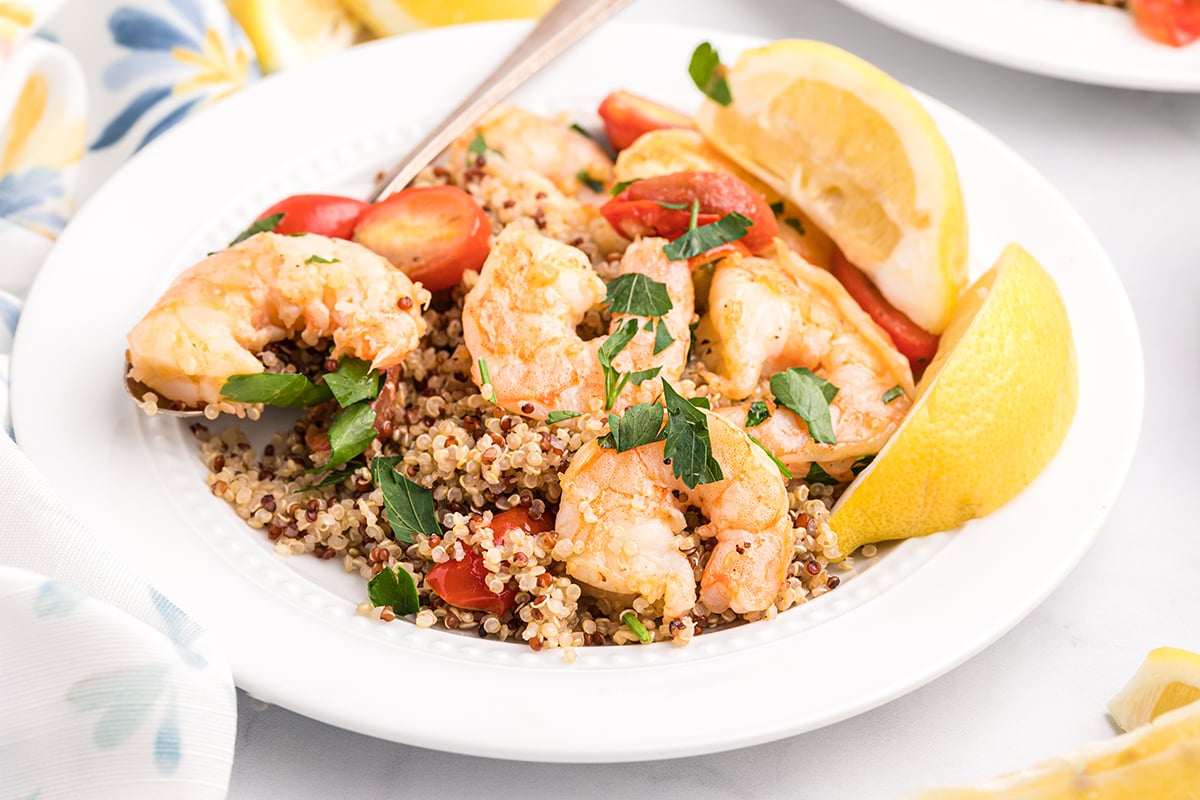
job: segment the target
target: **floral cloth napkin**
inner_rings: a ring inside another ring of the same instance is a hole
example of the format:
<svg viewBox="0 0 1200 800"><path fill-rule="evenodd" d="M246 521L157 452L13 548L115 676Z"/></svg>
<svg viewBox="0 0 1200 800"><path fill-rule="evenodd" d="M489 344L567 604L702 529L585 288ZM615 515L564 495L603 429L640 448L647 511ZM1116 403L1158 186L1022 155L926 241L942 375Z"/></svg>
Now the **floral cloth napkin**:
<svg viewBox="0 0 1200 800"><path fill-rule="evenodd" d="M70 215L123 161L180 121L258 76L253 49L218 0L0 0L0 430L0 612L0 800L50 800L54 798L224 798L233 757L236 702L231 674L221 654L193 621L104 550L101 539L78 523L13 442L8 410L8 358L23 296Z"/></svg>

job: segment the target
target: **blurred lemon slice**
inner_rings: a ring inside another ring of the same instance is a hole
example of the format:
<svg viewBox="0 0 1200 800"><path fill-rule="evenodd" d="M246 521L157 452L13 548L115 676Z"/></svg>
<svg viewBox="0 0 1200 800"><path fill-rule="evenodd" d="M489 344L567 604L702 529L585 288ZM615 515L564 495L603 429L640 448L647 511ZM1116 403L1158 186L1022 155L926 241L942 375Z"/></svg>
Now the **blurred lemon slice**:
<svg viewBox="0 0 1200 800"><path fill-rule="evenodd" d="M554 5L555 0L341 0L342 4L376 35L385 36L408 32L422 28L491 20L541 16Z"/></svg>
<svg viewBox="0 0 1200 800"><path fill-rule="evenodd" d="M1200 699L1200 655L1180 649L1164 647L1151 651L1139 669L1127 684L1109 703L1109 710L1114 720L1122 730L1128 731L1156 719L1161 715Z"/></svg>
<svg viewBox="0 0 1200 800"><path fill-rule="evenodd" d="M783 40L744 52L727 76L733 99L728 107L706 100L695 120L706 137L729 157L797 205L830 235L851 262L867 273L886 298L922 328L940 334L949 322L957 297L966 282L967 225L954 159L930 116L904 86L870 64L829 44L811 41Z"/></svg>
<svg viewBox="0 0 1200 800"><path fill-rule="evenodd" d="M965 292L941 340L937 354L918 386L916 401L894 436L842 496L829 521L844 555L869 542L918 536L949 529L993 511L1015 496L1036 477L1059 449L1074 415L1078 393L1076 359L1068 317L1055 283L1037 261L1018 245L1010 245L992 268Z"/></svg>
<svg viewBox="0 0 1200 800"><path fill-rule="evenodd" d="M361 39L363 31L356 19L346 12L338 0L227 0L228 8L253 43L263 72L271 72L283 69L343 50Z"/></svg>

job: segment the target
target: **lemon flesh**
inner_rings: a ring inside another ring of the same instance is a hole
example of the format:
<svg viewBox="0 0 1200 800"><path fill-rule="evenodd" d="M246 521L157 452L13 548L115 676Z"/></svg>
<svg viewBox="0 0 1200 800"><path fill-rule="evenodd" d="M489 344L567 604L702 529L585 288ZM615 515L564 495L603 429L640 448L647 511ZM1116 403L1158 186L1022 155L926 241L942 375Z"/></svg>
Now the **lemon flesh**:
<svg viewBox="0 0 1200 800"><path fill-rule="evenodd" d="M784 40L744 52L727 76L734 101L727 107L706 100L696 118L699 128L717 148L805 212L837 243L849 260L868 274L887 300L925 330L940 334L949 322L958 294L966 283L967 225L962 195L952 154L928 113L903 85L863 60L830 45L814 41Z"/></svg>
<svg viewBox="0 0 1200 800"><path fill-rule="evenodd" d="M541 16L554 5L554 0L438 0L341 0L344 6L377 36L389 36L429 27L503 19Z"/></svg>
<svg viewBox="0 0 1200 800"><path fill-rule="evenodd" d="M1022 772L1002 777L973 788L932 790L913 796L908 800L988 800L995 797L1010 800L1200 800L1200 703L1194 703L1163 715L1155 722L1110 740L1090 745Z"/></svg>
<svg viewBox="0 0 1200 800"><path fill-rule="evenodd" d="M273 72L313 60L342 50L362 39L363 31L357 21L347 13L338 0L226 0L229 10L254 45L263 72Z"/></svg>
<svg viewBox="0 0 1200 800"><path fill-rule="evenodd" d="M1068 317L1055 283L1034 258L1017 245L1010 245L992 268L964 293L933 361L917 387L917 399L903 423L869 467L849 487L834 510L829 523L837 535L841 553L848 554L865 543L925 535L952 528L997 509L1019 493L1042 471L1062 444L1076 409L1078 390L1076 358Z"/></svg>
<svg viewBox="0 0 1200 800"><path fill-rule="evenodd" d="M1152 721L1166 713L1200 699L1200 654L1169 647L1162 647L1151 651L1139 669L1126 685L1109 703L1110 714L1121 729L1127 731Z"/></svg>

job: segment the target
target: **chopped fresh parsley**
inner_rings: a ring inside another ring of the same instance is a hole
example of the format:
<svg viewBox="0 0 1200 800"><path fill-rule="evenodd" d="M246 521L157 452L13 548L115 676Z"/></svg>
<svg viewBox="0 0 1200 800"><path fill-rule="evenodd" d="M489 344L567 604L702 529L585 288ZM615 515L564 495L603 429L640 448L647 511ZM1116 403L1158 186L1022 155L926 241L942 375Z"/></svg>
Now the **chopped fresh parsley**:
<svg viewBox="0 0 1200 800"><path fill-rule="evenodd" d="M668 415L664 456L671 460L673 474L692 489L699 485L718 481L724 478L721 468L713 456L706 413L681 397L667 382L663 381L663 392Z"/></svg>
<svg viewBox="0 0 1200 800"><path fill-rule="evenodd" d="M595 192L600 193L604 191L604 186L601 181L593 177L585 170L581 169L576 174L576 178L579 182Z"/></svg>
<svg viewBox="0 0 1200 800"><path fill-rule="evenodd" d="M300 374L284 374L261 373L236 375L231 376L222 387L221 392L224 399L236 402L262 404L293 408L303 408L319 404L332 396L328 387L315 385L309 378Z"/></svg>
<svg viewBox="0 0 1200 800"><path fill-rule="evenodd" d="M646 317L661 317L670 311L673 306L666 285L640 273L628 273L615 278L607 284L606 302L614 314L629 314Z"/></svg>
<svg viewBox="0 0 1200 800"><path fill-rule="evenodd" d="M554 424L581 416L580 412L557 410L550 412L545 420L549 424Z"/></svg>
<svg viewBox="0 0 1200 800"><path fill-rule="evenodd" d="M390 606L396 615L401 616L416 613L419 609L419 596L412 576L401 565L394 568L386 567L377 575L368 582L367 592L369 600L375 607Z"/></svg>
<svg viewBox="0 0 1200 800"><path fill-rule="evenodd" d="M428 536L441 535L442 530L437 520L432 494L428 490L398 473L395 468L403 459L399 456L373 458L370 467L373 482L383 495L387 520L397 541L408 544L413 543L413 534L422 533Z"/></svg>
<svg viewBox="0 0 1200 800"><path fill-rule="evenodd" d="M777 402L795 413L807 423L810 434L815 441L828 444L837 443L829 411L829 404L839 392L838 387L818 376L806 367L793 367L771 376L770 385Z"/></svg>
<svg viewBox="0 0 1200 800"><path fill-rule="evenodd" d="M792 217L784 219L785 224L793 228L800 235L806 235L806 231L799 219Z"/></svg>
<svg viewBox="0 0 1200 800"><path fill-rule="evenodd" d="M327 264L340 263L340 259L336 258L330 259L326 259L317 255L313 255L306 259L305 263L306 265L317 264Z"/></svg>
<svg viewBox="0 0 1200 800"><path fill-rule="evenodd" d="M488 146L481 132L477 132L475 136L468 145L467 152L467 168L475 166L480 158L486 159L489 152L503 157L503 153Z"/></svg>
<svg viewBox="0 0 1200 800"><path fill-rule="evenodd" d="M769 207L775 216L777 217L781 216L784 212L785 205L783 201L776 201L778 202L771 203Z"/></svg>
<svg viewBox="0 0 1200 800"><path fill-rule="evenodd" d="M663 208L671 210L685 210L689 208L691 204L683 202L677 203L662 201L656 201L657 205Z"/></svg>
<svg viewBox="0 0 1200 800"><path fill-rule="evenodd" d="M345 408L364 400L374 400L379 394L382 375L372 369L369 362L351 357L344 357L339 360L336 372L326 374L325 383L341 407Z"/></svg>
<svg viewBox="0 0 1200 800"><path fill-rule="evenodd" d="M488 399L493 403L498 403L494 387L492 383L489 367L485 359L481 358L478 361L480 376L482 385L488 385L491 389L491 393Z"/></svg>
<svg viewBox="0 0 1200 800"><path fill-rule="evenodd" d="M814 462L810 466L809 471L805 478L806 482L833 486L839 484L838 480L830 475L818 464Z"/></svg>
<svg viewBox="0 0 1200 800"><path fill-rule="evenodd" d="M697 87L708 97L723 106L729 106L733 100L726 78L726 69L720 62L719 55L709 42L703 42L693 51L688 70L689 74Z"/></svg>
<svg viewBox="0 0 1200 800"><path fill-rule="evenodd" d="M776 455L772 452L758 439L752 435L747 434L748 438L764 452L774 463L787 480L791 480L793 476L790 471Z"/></svg>
<svg viewBox="0 0 1200 800"><path fill-rule="evenodd" d="M745 237L753 223L750 219L736 211L726 215L716 222L710 224L692 228L682 236L665 246L663 251L671 261L684 260L704 253L721 245L739 240Z"/></svg>
<svg viewBox="0 0 1200 800"><path fill-rule="evenodd" d="M904 391L900 385L895 385L884 393L882 397L882 402L885 404L890 404L891 402L904 395Z"/></svg>
<svg viewBox="0 0 1200 800"><path fill-rule="evenodd" d="M628 319L609 335L607 339L599 349L598 354L605 380L605 409L611 409L626 381L621 380L621 375L613 366L612 362L634 337L638 331L639 324L637 319Z"/></svg>
<svg viewBox="0 0 1200 800"><path fill-rule="evenodd" d="M655 331L655 339L652 354L657 355L670 346L674 341L663 320L659 318Z"/></svg>
<svg viewBox="0 0 1200 800"><path fill-rule="evenodd" d="M687 400L695 407L707 410L711 410L711 401L705 397L694 397Z"/></svg>
<svg viewBox="0 0 1200 800"><path fill-rule="evenodd" d="M662 431L664 419L663 406L656 402L635 405L626 410L623 415L610 414L608 418L610 430L600 441L600 446L609 449L614 449L619 453L634 449L650 443L662 440Z"/></svg>
<svg viewBox="0 0 1200 800"><path fill-rule="evenodd" d="M642 179L633 179L631 180L621 181L613 185L613 186L610 190L610 194L615 197L621 193L634 183Z"/></svg>
<svg viewBox="0 0 1200 800"><path fill-rule="evenodd" d="M230 247L234 246L260 233L269 232L274 232L285 217L285 214L281 212L268 216L256 221L240 234L230 243Z"/></svg>
<svg viewBox="0 0 1200 800"><path fill-rule="evenodd" d="M871 464L875 458L875 454L862 456L855 460L851 466L851 470L854 475L857 476Z"/></svg>
<svg viewBox="0 0 1200 800"><path fill-rule="evenodd" d="M633 611L627 611L622 614L620 618L625 625L636 635L641 643L649 643L654 639Z"/></svg>
<svg viewBox="0 0 1200 800"><path fill-rule="evenodd" d="M577 123L573 123L568 127L572 130L594 141L592 134Z"/></svg>
<svg viewBox="0 0 1200 800"><path fill-rule="evenodd" d="M319 482L313 485L313 488L320 488L331 485L337 484L353 475L363 464L353 462L340 469L333 471Z"/></svg>
<svg viewBox="0 0 1200 800"><path fill-rule="evenodd" d="M344 409L333 421L329 429L329 437L332 450L328 461L321 467L313 471L322 471L336 467L361 454L376 437L375 423L377 414L368 401L360 401Z"/></svg>
<svg viewBox="0 0 1200 800"><path fill-rule="evenodd" d="M750 407L747 413L745 427L757 427L770 418L771 413L768 407L764 401L759 400L751 403Z"/></svg>

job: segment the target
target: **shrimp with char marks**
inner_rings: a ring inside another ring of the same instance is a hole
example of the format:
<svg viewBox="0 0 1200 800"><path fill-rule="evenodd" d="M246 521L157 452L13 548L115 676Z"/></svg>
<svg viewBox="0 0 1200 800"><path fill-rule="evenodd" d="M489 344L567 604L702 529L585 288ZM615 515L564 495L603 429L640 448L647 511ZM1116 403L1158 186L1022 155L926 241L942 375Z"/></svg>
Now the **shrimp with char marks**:
<svg viewBox="0 0 1200 800"><path fill-rule="evenodd" d="M426 328L421 312L430 294L378 255L357 244L315 235L291 237L262 232L235 246L211 255L180 275L127 337L131 376L168 399L196 407L222 402L221 388L232 375L263 373L265 367L257 356L269 343L295 338L312 347L331 337L334 357L348 355L368 361L378 370L398 365L416 347Z"/></svg>

